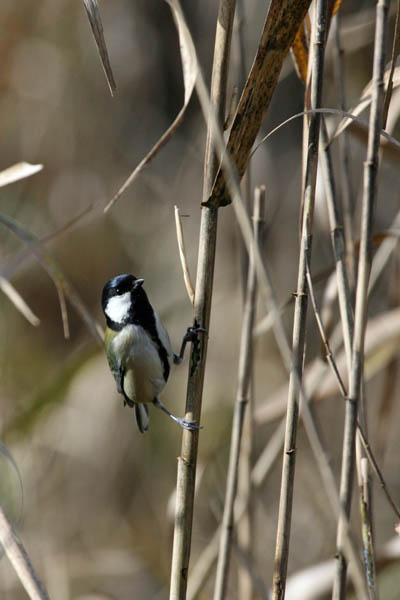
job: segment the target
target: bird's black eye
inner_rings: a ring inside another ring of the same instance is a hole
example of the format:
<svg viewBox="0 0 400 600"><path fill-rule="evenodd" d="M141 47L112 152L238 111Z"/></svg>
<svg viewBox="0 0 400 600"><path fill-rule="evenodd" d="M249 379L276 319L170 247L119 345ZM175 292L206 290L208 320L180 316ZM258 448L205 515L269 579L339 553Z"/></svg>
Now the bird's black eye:
<svg viewBox="0 0 400 600"><path fill-rule="evenodd" d="M117 295L121 295L122 293L122 289L119 287L116 288L116 293Z"/></svg>

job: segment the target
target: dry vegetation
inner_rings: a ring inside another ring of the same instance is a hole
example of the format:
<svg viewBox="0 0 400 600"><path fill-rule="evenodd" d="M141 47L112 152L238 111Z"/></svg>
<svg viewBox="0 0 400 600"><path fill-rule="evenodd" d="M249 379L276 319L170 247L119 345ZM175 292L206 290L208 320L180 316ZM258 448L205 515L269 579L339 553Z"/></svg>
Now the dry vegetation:
<svg viewBox="0 0 400 600"><path fill-rule="evenodd" d="M322 0L309 1L271 0L268 17L266 3L227 0L195 2L155 2L116 0L101 3L101 22L95 18L96 2L2 0L0 129L1 243L1 419L0 536L8 555L0 562L0 597L9 600L26 598L22 580L31 598L47 598L43 588L20 569L23 556L16 557L9 539L19 536L51 600L226 598L230 600L350 598L392 600L398 599L400 544L394 528L400 519L399 308L399 131L398 2L357 0L342 3ZM183 432L160 412L152 409L150 431L142 437L115 389L102 346L100 295L106 279L125 271L144 278L147 293L168 328L175 349L194 318L208 331L199 348L173 373L162 400L175 414L185 414L201 420L201 433ZM187 296L177 241L174 206L180 209L187 264L195 290L194 307ZM103 75L92 33L97 39L109 86Z"/></svg>

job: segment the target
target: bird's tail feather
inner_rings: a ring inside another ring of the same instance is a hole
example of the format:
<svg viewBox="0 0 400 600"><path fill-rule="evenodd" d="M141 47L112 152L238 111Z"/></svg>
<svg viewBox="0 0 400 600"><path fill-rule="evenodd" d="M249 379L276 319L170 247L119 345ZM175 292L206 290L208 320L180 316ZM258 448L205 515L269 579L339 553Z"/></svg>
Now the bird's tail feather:
<svg viewBox="0 0 400 600"><path fill-rule="evenodd" d="M135 403L134 406L136 419L138 427L141 433L145 433L148 429L149 425L149 416L148 409L146 405L142 403Z"/></svg>

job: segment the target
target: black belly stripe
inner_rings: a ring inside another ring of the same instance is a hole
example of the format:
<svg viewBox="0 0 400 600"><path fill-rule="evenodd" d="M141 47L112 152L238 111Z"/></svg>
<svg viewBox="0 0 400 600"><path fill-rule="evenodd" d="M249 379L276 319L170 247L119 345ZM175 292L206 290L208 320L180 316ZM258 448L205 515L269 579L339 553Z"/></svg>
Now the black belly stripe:
<svg viewBox="0 0 400 600"><path fill-rule="evenodd" d="M167 381L169 376L170 371L170 367L167 352L165 348L162 344L157 334L157 340L156 340L159 356L161 361L163 365L163 372L164 380Z"/></svg>
<svg viewBox="0 0 400 600"><path fill-rule="evenodd" d="M170 365L167 351L160 339L157 331L155 314L153 309L142 287L137 292L136 301L132 303L128 322L141 326L149 335L156 346L163 369L163 376L165 381L167 381L170 373Z"/></svg>

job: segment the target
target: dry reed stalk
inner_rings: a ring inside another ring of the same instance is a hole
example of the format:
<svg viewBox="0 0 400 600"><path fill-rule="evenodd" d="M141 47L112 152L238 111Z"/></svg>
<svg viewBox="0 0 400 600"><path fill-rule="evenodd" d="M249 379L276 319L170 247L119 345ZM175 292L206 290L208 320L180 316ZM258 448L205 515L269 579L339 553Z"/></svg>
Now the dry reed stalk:
<svg viewBox="0 0 400 600"><path fill-rule="evenodd" d="M196 323L208 332L203 336L200 348L192 348L187 389L186 416L198 422L200 418L202 394L207 350L207 337L209 329L218 217L218 209L213 207L203 207L201 214L200 236L194 310ZM191 539L198 440L198 431L185 431L183 431L181 453L178 459L177 490L173 549L171 573L170 600L184 600L186 595ZM214 119L221 128L225 115L226 89L235 0L220 0L214 54L213 72L211 87L211 111L206 150L203 197L208 198L218 166L217 155L214 148Z"/></svg>
<svg viewBox="0 0 400 600"><path fill-rule="evenodd" d="M302 234L301 238L297 289L296 294L292 344L293 352L289 386L286 427L277 534L276 541L272 595L273 600L284 599L287 570L292 509L296 451L296 441L299 407L299 382L301 383L303 366L307 305L307 263L311 254L312 224L318 157L318 147L320 116L317 112L309 117L308 134L308 148L303 196ZM312 72L311 93L311 109L319 108L321 104L327 13L327 0L318 0L315 8L310 59Z"/></svg>
<svg viewBox="0 0 400 600"><path fill-rule="evenodd" d="M348 131L344 131L343 135L339 136L340 185L340 189L342 201L342 207L346 260L349 284L351 290L354 290L355 276L355 249L353 229L354 196L350 174L350 152ZM332 31L334 42L333 50L334 54L334 59L335 81L337 87L338 93L339 106L342 111L346 111L346 99L342 61L343 51L341 47L340 32L340 11L338 11L332 20Z"/></svg>
<svg viewBox="0 0 400 600"><path fill-rule="evenodd" d="M353 312L351 298L351 293L347 271L346 256L346 247L343 224L340 215L340 210L335 189L333 168L330 149L327 145L328 137L324 119L322 116L321 129L321 144L322 148L321 157L322 171L324 176L325 190L330 226L332 246L335 260L337 287L344 343L348 369L350 368L351 362L351 354L354 324Z"/></svg>
<svg viewBox="0 0 400 600"><path fill-rule="evenodd" d="M214 600L223 600L226 596L234 522L234 506L237 489L242 432L246 408L249 400L250 380L251 382L253 332L256 296L256 277L253 252L250 253L245 304L243 316L239 357L237 393L234 413L225 499L220 541L220 546L214 593ZM265 188L257 188L254 205L254 242L258 245L260 223L265 201Z"/></svg>
<svg viewBox="0 0 400 600"><path fill-rule="evenodd" d="M253 460L254 444L254 416L253 387L250 383L249 400L244 421L243 426L238 478L238 497L241 498L245 506L243 514L237 525L237 544L246 554L253 561L255 542L254 517L254 490L251 479L251 472ZM247 568L240 563L237 572L238 597L253 600L254 594L254 590L253 579Z"/></svg>
<svg viewBox="0 0 400 600"><path fill-rule="evenodd" d="M335 194L329 194L330 190L334 192L333 179L333 172L330 159L330 151L325 142L325 148L324 155L327 159L326 178L326 184L328 204L333 204L334 210L329 210L336 265L339 304L347 357L347 373L351 368L351 352L354 329L354 319L352 309L351 290L354 286L355 276L355 259L352 223L353 212L350 198L351 190L349 170L349 154L348 135L346 130L339 140L339 152L341 164L341 184L343 211L343 228L342 228ZM362 447L360 434L357 438L357 467L359 483L359 501L364 562L368 589L371 600L375 600L376 596L375 561L372 535L373 529L372 496L371 482L368 473L368 465ZM341 66L339 29L338 23L339 14L334 20L335 48L335 57L336 77L338 84L340 107L345 110L344 82ZM345 232L349 238L346 245Z"/></svg>
<svg viewBox="0 0 400 600"><path fill-rule="evenodd" d="M385 50L387 39L387 25L389 4L388 0L378 0L376 8L376 23L373 70L373 81L367 156L364 166L364 180L361 225L361 235L355 307L355 317L352 362L349 386L349 396L346 406L340 490L340 498L342 511L339 517L337 531L337 563L332 596L333 600L345 599L347 566L343 551L345 518L349 519L353 484L355 451L355 436L357 423L358 403L360 395L363 368L364 342L367 317L368 289L371 261L372 226L377 192L377 180L379 141L383 115Z"/></svg>

